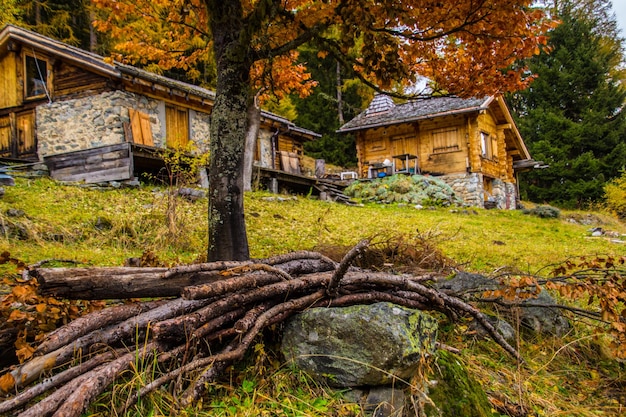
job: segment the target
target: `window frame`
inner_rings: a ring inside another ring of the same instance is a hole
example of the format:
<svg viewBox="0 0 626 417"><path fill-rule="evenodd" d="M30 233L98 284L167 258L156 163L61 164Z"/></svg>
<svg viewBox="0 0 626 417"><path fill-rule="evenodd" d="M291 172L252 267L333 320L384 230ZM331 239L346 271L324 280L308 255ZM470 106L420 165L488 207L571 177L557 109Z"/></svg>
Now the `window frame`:
<svg viewBox="0 0 626 417"><path fill-rule="evenodd" d="M38 56L34 53L25 52L23 58L23 77L24 81L23 86L23 95L25 100L34 100L44 98L49 96L50 86L50 61L46 58ZM41 87L43 91L34 95L31 91L37 91L35 88L35 80L41 82ZM36 72L33 77L29 77L29 65L31 61ZM43 81L40 77L46 78ZM41 67L43 64L43 72ZM34 81L31 83L31 79Z"/></svg>

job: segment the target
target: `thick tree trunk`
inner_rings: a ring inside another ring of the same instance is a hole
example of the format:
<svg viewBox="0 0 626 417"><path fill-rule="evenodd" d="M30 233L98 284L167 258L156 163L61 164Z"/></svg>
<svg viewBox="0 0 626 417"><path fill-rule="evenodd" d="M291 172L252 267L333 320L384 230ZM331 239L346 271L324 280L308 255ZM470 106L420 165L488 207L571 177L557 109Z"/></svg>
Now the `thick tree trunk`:
<svg viewBox="0 0 626 417"><path fill-rule="evenodd" d="M247 112L250 101L250 71L252 63L250 47L250 37L246 33L241 2L237 0L205 0L211 17L210 24L214 42L214 49L217 66L217 75L216 98L212 112L209 173L209 237L208 260L249 260L249 252L243 206L243 178L244 146L247 127Z"/></svg>

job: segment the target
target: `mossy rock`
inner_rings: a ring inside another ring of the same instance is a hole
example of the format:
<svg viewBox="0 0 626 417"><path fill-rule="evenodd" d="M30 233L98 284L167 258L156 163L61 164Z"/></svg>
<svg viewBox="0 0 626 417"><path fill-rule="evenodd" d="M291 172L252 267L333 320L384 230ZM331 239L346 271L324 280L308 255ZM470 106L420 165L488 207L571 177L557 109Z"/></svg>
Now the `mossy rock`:
<svg viewBox="0 0 626 417"><path fill-rule="evenodd" d="M433 367L436 373L433 377L438 383L429 389L429 396L436 407L431 404L426 404L424 411L428 417L450 417L454 416L473 417L496 417L500 415L493 412L489 401L482 387L469 373L458 357L444 351L439 351L437 365Z"/></svg>

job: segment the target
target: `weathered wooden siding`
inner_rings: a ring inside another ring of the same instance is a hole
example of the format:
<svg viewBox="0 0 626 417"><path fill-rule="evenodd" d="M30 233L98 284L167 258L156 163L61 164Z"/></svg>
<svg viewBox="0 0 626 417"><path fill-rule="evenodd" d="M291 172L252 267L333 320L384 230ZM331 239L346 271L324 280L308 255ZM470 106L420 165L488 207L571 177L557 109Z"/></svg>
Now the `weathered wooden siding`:
<svg viewBox="0 0 626 417"><path fill-rule="evenodd" d="M303 153L303 145L301 142L287 136L278 134L276 146L277 148L274 156L275 160L275 167L280 167L287 172L296 173L300 172L299 168L295 169L297 164L298 168L300 164L299 159Z"/></svg>
<svg viewBox="0 0 626 417"><path fill-rule="evenodd" d="M0 117L0 157L11 157L11 137L12 139L11 115L3 117Z"/></svg>
<svg viewBox="0 0 626 417"><path fill-rule="evenodd" d="M74 98L107 90L108 82L106 78L72 65L68 64L64 62L60 62L54 69L54 94L55 98L63 98L70 97Z"/></svg>
<svg viewBox="0 0 626 417"><path fill-rule="evenodd" d="M53 179L64 181L83 181L86 183L95 183L111 181L121 181L133 178L133 163L130 143L112 145L45 157L44 161L50 170L50 174Z"/></svg>
<svg viewBox="0 0 626 417"><path fill-rule="evenodd" d="M422 172L437 174L445 174L462 173L466 172L468 163L468 121L466 117L462 116L452 116L428 120L420 123L420 139L421 145L419 159L420 165Z"/></svg>
<svg viewBox="0 0 626 417"><path fill-rule="evenodd" d="M9 51L0 61L0 108L3 108L17 106L22 103L20 85L18 82L18 55L14 52Z"/></svg>
<svg viewBox="0 0 626 417"><path fill-rule="evenodd" d="M369 165L389 160L395 164L400 164L398 160L393 160L393 156L407 153L418 156L418 169L423 172L440 174L459 173L465 172L468 164L467 132L466 117L458 116L423 121L418 123L409 123L362 131L358 133L356 138L357 154L359 162L359 173L361 177L367 177ZM399 165L395 167L399 169Z"/></svg>

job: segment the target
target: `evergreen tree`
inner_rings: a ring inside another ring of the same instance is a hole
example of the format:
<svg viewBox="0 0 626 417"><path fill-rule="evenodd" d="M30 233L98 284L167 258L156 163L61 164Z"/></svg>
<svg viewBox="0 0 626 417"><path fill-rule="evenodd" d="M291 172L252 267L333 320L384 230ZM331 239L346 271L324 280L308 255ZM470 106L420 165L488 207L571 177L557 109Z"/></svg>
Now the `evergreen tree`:
<svg viewBox="0 0 626 417"><path fill-rule="evenodd" d="M521 185L523 197L538 202L549 202L566 207L579 207L602 198L604 183L618 176L626 161L626 115L624 111L626 91L623 85L624 78L619 66L623 59L621 44L616 31L606 31L601 28L614 27L614 18L610 13L592 14L583 12L589 7L581 7L581 2L560 2L558 13L562 23L550 33L549 53L543 53L529 60L529 67L538 77L528 89L511 96L512 107L518 118L519 127L533 158L549 164L549 168L523 174ZM606 5L606 1L597 1L599 10Z"/></svg>
<svg viewBox="0 0 626 417"><path fill-rule="evenodd" d="M307 68L318 83L309 97L303 98L295 96L291 98L298 115L294 121L298 126L309 129L322 134L322 138L305 143L305 153L313 158L323 159L328 163L346 167L353 166L357 163L355 143L352 135L339 134L335 131L343 124L343 120L349 120L356 116L368 103L369 97L365 97L363 84L352 79L350 74L343 68L339 66L336 60L329 56L320 56L317 51L311 48L300 48L300 59L307 63ZM339 86L340 96L336 93Z"/></svg>
<svg viewBox="0 0 626 417"><path fill-rule="evenodd" d="M7 24L17 24L21 23L22 11L18 4L18 0L0 0L0 28Z"/></svg>

